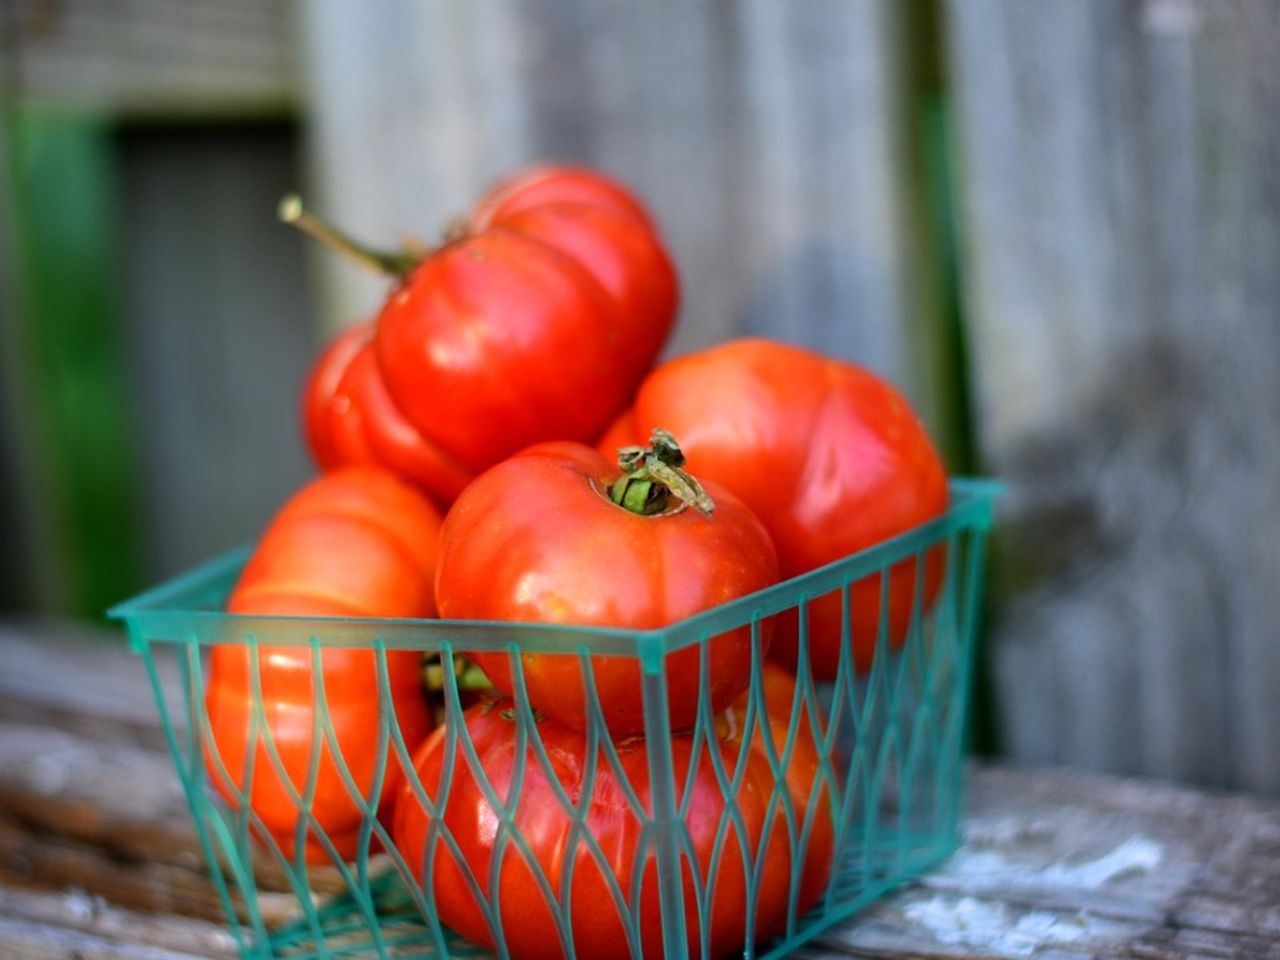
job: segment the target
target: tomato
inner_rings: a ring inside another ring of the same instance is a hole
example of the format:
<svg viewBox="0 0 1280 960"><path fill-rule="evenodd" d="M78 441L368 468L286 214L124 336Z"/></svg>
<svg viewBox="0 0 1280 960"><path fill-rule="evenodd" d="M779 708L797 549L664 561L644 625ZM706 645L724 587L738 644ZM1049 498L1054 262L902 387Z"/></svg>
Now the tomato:
<svg viewBox="0 0 1280 960"><path fill-rule="evenodd" d="M489 190L473 210L471 222L476 229L485 229L507 216L545 204L569 203L606 209L654 232L656 227L643 204L621 184L591 169L567 166L541 166L520 172L499 182Z"/></svg>
<svg viewBox="0 0 1280 960"><path fill-rule="evenodd" d="M691 479L679 471L679 450L673 443L650 451L633 471L624 475L596 452L580 444L561 442L535 446L485 472L464 491L448 514L442 533L435 596L442 617L607 626L642 630L656 628L768 586L777 579L777 558L765 528L737 498L720 487L707 487L715 509L709 516L680 499L677 488ZM581 729L587 707L578 656L528 653L521 656L525 688L534 707L564 723ZM590 663L605 722L615 734L635 733L645 728L638 660L626 656L595 656ZM708 643L708 686L713 712L727 707L750 682L751 628L743 627L712 637ZM701 665L696 645L671 654L666 665L672 729L686 730L696 722ZM511 662L506 653L469 654L501 691L513 693ZM762 623L761 641L766 650L772 624ZM697 493L684 490L692 503ZM656 478L664 474L675 486Z"/></svg>
<svg viewBox="0 0 1280 960"><path fill-rule="evenodd" d="M542 716L535 724L550 767L541 765L534 747L520 740L512 700L471 707L459 736L470 737L484 777L511 812L512 825L528 845L532 863L506 840L503 819L487 799L477 774L458 745L446 795L441 786L449 756L447 729L438 729L413 757L421 790L440 810L441 824L458 844L459 857L436 835L431 851L425 850L432 819L409 781L400 790L391 832L397 848L420 884L431 884L440 921L469 939L493 949L496 941L466 877L471 874L486 901L496 896L506 948L514 960L540 960L565 956L551 904L544 897L532 864L544 875L558 904L568 892L568 932L578 957L663 956L657 863L652 838L643 835L643 819L628 802L625 785L629 785L643 810L653 809L647 745L640 737L617 743L617 768L603 755L590 759L585 735ZM696 862L703 885L715 876L707 934L711 957L741 951L747 938L748 875L744 872L744 852L759 875L756 932L761 940L781 929L790 878L789 850L783 818L766 819L773 774L759 753L745 752L746 770L737 771L739 752L732 744L716 743L728 783L740 771L742 780L733 799L741 820L730 819L708 745L680 735L671 740L673 767L689 850L681 859L688 955L700 955L701 920L688 858ZM617 884L627 910L638 909L639 942L631 946L626 937L623 916L610 892L610 880ZM558 798L555 781L581 813L582 831ZM722 824L725 836L718 858L714 849ZM428 852L434 855L429 882L424 874ZM593 840L600 854L593 857L583 835ZM585 770L594 758L594 778L588 782ZM520 763L524 779L515 778Z"/></svg>
<svg viewBox="0 0 1280 960"><path fill-rule="evenodd" d="M747 503L767 527L776 545L783 577L798 575L873 545L943 513L947 504L947 479L942 461L906 400L886 382L859 367L792 346L746 338L679 358L660 366L641 385L631 411L613 424L601 446L635 441L659 425L681 437L692 472L730 488ZM841 598L839 590L809 603L808 634L810 664L816 678L834 677L840 660ZM882 577L877 573L853 584L850 591L850 636L855 667L868 670L875 653ZM916 573L914 560L895 565L889 573L887 634L892 647L902 644L912 612ZM798 617L793 610L780 618L771 655L795 670L797 662ZM925 560L923 607L935 595L941 579L943 556L935 549Z"/></svg>
<svg viewBox="0 0 1280 960"><path fill-rule="evenodd" d="M449 504L474 475L430 442L405 418L386 390L373 352L373 325L367 322L348 329L335 337L318 359L304 389L304 418L308 443L317 464L325 470L355 464L380 465L394 471L429 493L437 503Z"/></svg>
<svg viewBox="0 0 1280 960"><path fill-rule="evenodd" d="M616 349L624 357L644 358L643 366L632 365L633 377L626 383L628 399L661 350L669 334L678 299L678 283L673 264L655 234L640 223L606 208L556 202L506 212L492 220L492 228L514 231L557 250L582 264L620 309ZM608 417L602 419L591 437L596 436ZM665 322L654 322L654 318L667 318Z"/></svg>
<svg viewBox="0 0 1280 960"><path fill-rule="evenodd" d="M795 708L804 711L798 722L789 760L785 753L796 693L796 680L786 669L773 663L765 663L762 672L764 706L767 714L765 723L756 722L751 728L751 747L768 763L770 747L778 764L785 766L785 781L794 814L795 842L799 846L806 823L811 821L808 839L803 849L803 875L798 888L796 916L801 917L824 893L831 873L835 839L831 784L820 775L822 753L805 705ZM725 743L739 749L743 737L747 732L749 692L745 692L717 721ZM826 719L820 708L814 705L818 737L826 735ZM839 777L834 754L831 762ZM782 908L785 924L785 903ZM779 805L779 817L784 816Z"/></svg>
<svg viewBox="0 0 1280 960"><path fill-rule="evenodd" d="M530 171L497 186L441 247L422 256L377 254L363 249L303 212L296 200L281 210L287 219L397 276L397 283L378 315L373 345L377 368L362 369L343 402L354 413L323 430L308 425L312 448L321 464L376 462L409 476L441 504L449 504L470 477L531 443L551 439L594 440L625 404L668 338L677 307L678 285L674 267L643 205L622 186L598 173L574 168L550 167ZM345 356L347 365L363 363L345 341L322 359L308 391L308 412L343 400L327 371Z"/></svg>
<svg viewBox="0 0 1280 960"><path fill-rule="evenodd" d="M418 491L381 469L352 467L326 475L301 490L275 517L245 567L228 602L228 611L235 614L353 617L418 617L434 613L431 585L441 515ZM217 645L211 650L205 699L209 724L206 763L212 782L234 808L242 801L240 792L249 767L253 777L247 802L264 829L290 857L301 815L289 787L303 795L307 787L317 709L312 653L308 647L259 646L255 692L253 651L244 645ZM334 740L359 795L367 798L374 787L382 706L376 657L373 650L326 646L320 656L325 707L319 713L332 723ZM343 859L355 855L362 814L327 740L320 741L311 811L314 822L306 828L306 859L315 863L331 859L318 832L322 829ZM386 652L386 676L394 717L410 750L429 732L431 720L421 687L419 653L399 650ZM389 749L384 782L373 806L389 802L403 774ZM269 739L288 778L286 783L270 757ZM260 701L265 731L254 727L255 704Z"/></svg>
<svg viewBox="0 0 1280 960"><path fill-rule="evenodd" d="M353 358L372 338L372 323L364 323L350 327L332 339L313 366L305 384L302 397L304 431L309 448L316 463L323 469L332 469L344 464L370 462L367 455L362 458L352 458L348 452L336 450L331 438L332 433L330 423L334 398L339 384Z"/></svg>

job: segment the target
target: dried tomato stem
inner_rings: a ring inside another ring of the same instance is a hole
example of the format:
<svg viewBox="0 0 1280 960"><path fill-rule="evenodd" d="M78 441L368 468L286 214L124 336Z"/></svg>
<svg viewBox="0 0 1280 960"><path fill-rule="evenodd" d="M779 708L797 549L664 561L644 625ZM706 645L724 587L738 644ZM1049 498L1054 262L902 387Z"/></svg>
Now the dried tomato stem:
<svg viewBox="0 0 1280 960"><path fill-rule="evenodd" d="M651 434L649 447L635 446L618 449L618 462L625 475L610 487L609 496L615 504L636 514L647 516L681 510L691 506L709 518L716 506L697 480L682 469L686 459L671 432L658 428Z"/></svg>
<svg viewBox="0 0 1280 960"><path fill-rule="evenodd" d="M289 194L282 199L278 208L278 214L281 221L294 226L331 249L341 254L374 273L402 277L415 268L422 258L421 253L404 251L396 252L377 251L363 244L306 210L300 197L296 194Z"/></svg>

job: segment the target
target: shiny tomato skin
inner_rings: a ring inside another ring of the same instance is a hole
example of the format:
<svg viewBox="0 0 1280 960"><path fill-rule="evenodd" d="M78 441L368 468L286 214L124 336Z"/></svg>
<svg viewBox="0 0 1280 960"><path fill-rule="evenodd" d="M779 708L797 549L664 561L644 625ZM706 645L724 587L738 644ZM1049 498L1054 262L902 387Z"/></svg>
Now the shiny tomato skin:
<svg viewBox="0 0 1280 960"><path fill-rule="evenodd" d="M373 323L361 323L348 328L337 335L328 343L312 367L302 393L304 430L308 446L317 465L327 470L352 462L335 450L331 437L330 419L335 393L353 357L372 339Z"/></svg>
<svg viewBox="0 0 1280 960"><path fill-rule="evenodd" d="M706 488L717 506L711 519L692 509L640 517L610 502L605 493L620 471L589 447L567 441L536 445L484 473L463 492L447 516L441 537L435 596L442 617L605 626L640 630L659 627L773 584L778 574L775 552L765 529L734 495L713 484ZM578 656L527 653L522 656L525 689L534 707L567 725L582 728L587 707ZM616 735L645 730L638 659L624 656L594 656L590 662L605 721ZM751 628L742 627L708 639L708 684L713 712L727 707L750 682ZM699 697L699 648L696 644L669 655L666 666L671 723L674 730L688 730L695 721ZM506 653L477 653L470 655L499 689L512 694L511 662ZM761 643L767 649L773 623L761 623Z"/></svg>
<svg viewBox="0 0 1280 960"><path fill-rule="evenodd" d="M377 616L400 617L429 616L434 611L431 589L440 514L420 493L390 473L374 468L350 467L330 473L304 488L279 512L246 565L227 605L234 614L357 617ZM235 807L249 758L253 754L250 806L266 833L291 857L300 813L289 786L301 796L307 784L317 703L312 650L302 647L260 645L256 661L249 646L217 645L211 650L205 699L209 723L206 763L213 786ZM320 657L324 702L342 758L358 791L367 796L375 778L381 702L377 660L373 650L325 647ZM354 856L362 817L327 741L322 739L311 812L342 858ZM408 745L417 744L431 728L430 713L421 689L419 653L412 651L388 651L385 661L392 710ZM383 786L374 806L386 807L403 773L389 753ZM307 861L323 863L332 859L313 826L306 834ZM255 706L260 701L266 730L252 736ZM268 734L288 778L281 778L268 750Z"/></svg>
<svg viewBox="0 0 1280 960"><path fill-rule="evenodd" d="M679 436L691 472L729 487L747 503L768 528L777 548L783 578L795 576L870 546L941 514L949 501L944 464L906 400L886 382L859 367L792 346L760 339L743 339L678 358L658 367L641 385L630 413L617 419L600 446L639 441L658 425ZM841 600L837 591L809 604L809 655L815 678L834 677L840 657ZM854 664L858 670L868 670L876 648L881 578L877 573L852 585L850 623ZM902 644L911 614L916 564L908 560L890 571L888 641L893 648ZM780 617L771 656L796 669L798 621L794 612ZM936 550L927 555L922 607L934 596L941 580L943 556Z"/></svg>
<svg viewBox="0 0 1280 960"><path fill-rule="evenodd" d="M544 204L567 203L600 207L632 220L649 231L656 233L656 227L642 202L622 184L596 171L580 167L548 165L523 171L501 181L488 191L475 207L471 217L472 229L484 230L505 217Z"/></svg>
<svg viewBox="0 0 1280 960"><path fill-rule="evenodd" d="M376 341L379 366L390 393L411 423L464 467L479 471L540 439L586 439L596 436L625 403L628 388L646 362L622 354L621 309L579 262L548 245L514 231L496 228L450 244L426 259L387 302L379 316Z"/></svg>
<svg viewBox="0 0 1280 960"><path fill-rule="evenodd" d="M671 332L678 302L678 279L673 263L655 234L634 220L608 208L566 203L546 203L503 214L493 224L541 241L579 262L620 307L619 349L623 356L656 358ZM628 385L630 394L648 368L631 365L635 380Z"/></svg>
<svg viewBox="0 0 1280 960"><path fill-rule="evenodd" d="M565 875L573 863L568 924L577 957L664 956L655 853L641 838L642 820L628 803L621 781L624 776L644 810L653 809L646 742L641 737L616 743L621 777L601 752L588 796L584 773L588 760L585 734L542 717L536 724L554 776L572 803L585 809L585 831L599 847L600 861L573 834L573 825L531 743L524 748L524 775L518 797L513 795L514 774L521 752L511 700L475 706L465 713L465 726L486 778L502 801L514 807L514 823L558 900ZM743 868L743 847L759 873L759 937L771 935L765 923L776 923L776 904L787 899L790 868L785 824L776 816L765 835L772 775L762 756L748 750L736 801L742 827L726 819L726 803L705 742L695 751L692 738L678 735L669 745L690 845L704 885L713 871L716 879L708 938L712 957L741 951L746 940L748 880ZM435 844L431 881L439 917L446 926L492 949L495 939L465 877L471 873L486 899L492 895L490 879L500 821L459 746L447 796L440 791L448 738L444 727L431 736L413 757L418 780L427 798L442 805L442 824L460 845L461 861L441 841ZM551 960L565 956L553 914L527 861L509 844L497 873L500 916L508 952L516 960ZM425 847L431 820L411 782L400 788L391 832L397 848L419 883L424 883ZM631 886L640 855L645 857L639 885L639 944L628 944L622 917L609 890L609 874L614 878L629 909L636 903ZM699 956L701 925L692 877L686 862L682 873L688 954ZM721 761L730 781L739 761L736 747L717 743ZM713 862L715 838L723 820L727 830L721 856Z"/></svg>
<svg viewBox="0 0 1280 960"><path fill-rule="evenodd" d="M813 821L803 855L803 874L798 890L796 916L800 917L820 899L830 879L835 842L831 785L820 774L822 749L809 721L808 707L802 703L798 709L806 711L798 723L789 762L785 767L785 783L794 811L797 844L807 820ZM770 746L779 763L783 763L796 693L796 680L789 670L769 661L762 668L762 689L767 717L766 724L753 724L751 748L767 762ZM746 731L750 692L746 692L717 720L723 742L737 750ZM770 933L781 933L786 926L787 904L785 899L776 905L776 916L763 918ZM826 736L826 716L815 705L819 737ZM838 778L841 773L834 753L830 761Z"/></svg>

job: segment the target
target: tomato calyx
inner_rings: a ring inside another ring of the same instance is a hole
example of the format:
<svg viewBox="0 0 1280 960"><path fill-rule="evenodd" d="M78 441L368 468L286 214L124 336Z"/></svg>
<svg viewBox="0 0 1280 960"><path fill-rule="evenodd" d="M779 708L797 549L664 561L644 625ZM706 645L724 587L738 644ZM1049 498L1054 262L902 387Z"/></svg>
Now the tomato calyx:
<svg viewBox="0 0 1280 960"><path fill-rule="evenodd" d="M608 488L609 499L616 505L638 515L653 516L679 512L691 506L709 519L716 506L696 478L682 469L687 460L672 433L657 427L650 436L649 446L632 446L620 448L618 452L618 464L624 475Z"/></svg>
<svg viewBox="0 0 1280 960"><path fill-rule="evenodd" d="M492 685L481 669L471 661L461 656L454 656L451 661L457 690L472 692L492 689ZM445 674L446 668L438 654L429 654L423 664L423 684L426 689L434 693L442 693L446 687Z"/></svg>
<svg viewBox="0 0 1280 960"><path fill-rule="evenodd" d="M430 251L415 242L409 245L411 249L396 251L379 251L360 242L313 214L304 207L301 197L296 194L288 194L280 201L278 215L281 221L295 227L326 246L376 274L402 278L411 272Z"/></svg>

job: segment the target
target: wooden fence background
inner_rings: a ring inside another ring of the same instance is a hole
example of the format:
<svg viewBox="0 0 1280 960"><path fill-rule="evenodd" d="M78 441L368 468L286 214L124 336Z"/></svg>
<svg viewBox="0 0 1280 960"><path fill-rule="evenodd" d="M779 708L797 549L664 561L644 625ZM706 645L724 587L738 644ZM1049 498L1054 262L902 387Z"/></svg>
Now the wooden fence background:
<svg viewBox="0 0 1280 960"><path fill-rule="evenodd" d="M219 4L6 0L6 226L0 260L9 308L0 329L0 446L8 459L5 525L27 545L9 556L43 558L7 581L10 595L54 607L165 573L247 537L306 470L293 419L297 382L320 336L374 309L379 287L271 225L271 200L292 181L304 183L315 206L370 238L431 234L497 173L546 157L598 164L627 179L652 202L681 267L685 302L674 352L744 333L766 333L858 360L892 377L913 397L956 469L980 469L1010 482L995 559L986 655L997 746L1016 757L1280 791L1280 184L1280 0L654 0L468 0ZM116 168L93 192L112 197L95 229L122 258L96 327L32 263L59 253L60 239L34 228L82 157L99 153ZM97 370L115 404L70 404L55 385L102 355L120 360ZM87 542L103 542L116 577L70 572ZM33 144L63 157L71 172L39 179ZM87 464L81 436L105 430L119 442ZM34 403L45 412L40 430L22 412ZM96 336L106 352L67 347Z"/></svg>

